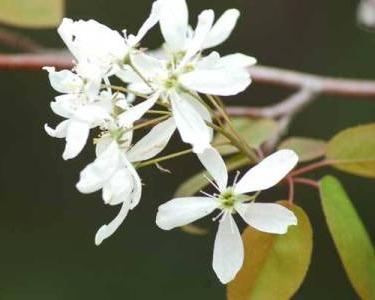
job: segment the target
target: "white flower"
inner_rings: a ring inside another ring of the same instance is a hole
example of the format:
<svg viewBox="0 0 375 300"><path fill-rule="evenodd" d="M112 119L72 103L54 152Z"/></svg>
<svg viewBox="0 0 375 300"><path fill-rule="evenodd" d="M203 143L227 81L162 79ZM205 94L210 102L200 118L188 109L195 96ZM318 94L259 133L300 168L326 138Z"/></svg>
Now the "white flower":
<svg viewBox="0 0 375 300"><path fill-rule="evenodd" d="M101 78L96 68L92 65L85 64L81 64L76 67L76 73L67 70L57 71L52 67L44 67L49 73L50 83L55 90L65 94L55 97L55 101L51 102L51 107L54 113L67 119L63 121L54 129L45 124L45 129L48 134L53 137L66 139L66 146L63 155L64 160L73 158L79 154L86 143L90 129L100 125L106 120L111 118L110 114L112 107L112 96L105 91L99 94Z"/></svg>
<svg viewBox="0 0 375 300"><path fill-rule="evenodd" d="M188 19L188 8L185 0L161 0L162 4L160 19L160 27L168 49L173 52L185 52L193 43L193 37L197 35L198 27L193 35ZM201 36L198 50L201 50L217 46L225 41L229 37L235 26L240 13L237 9L228 9L213 25L214 14L210 9L201 13L210 14L205 25L204 34Z"/></svg>
<svg viewBox="0 0 375 300"><path fill-rule="evenodd" d="M232 214L237 212L247 224L261 231L277 234L285 234L289 225L297 225L297 220L294 214L286 208L278 204L249 202L252 198L243 194L265 190L275 185L286 176L297 163L298 159L297 155L291 150L281 150L266 158L248 171L239 181L231 186L227 187L228 175L224 164L210 164L206 167L216 182L215 186L219 193L205 197L190 197L173 199L159 207L156 219L157 225L164 230L168 230L191 223L211 213L217 209L221 210L220 219L219 226L215 241L212 266L215 272L222 283L227 283L233 279L243 264L244 254L243 246L239 230L235 223Z"/></svg>
<svg viewBox="0 0 375 300"><path fill-rule="evenodd" d="M246 68L256 63L254 58L239 53L221 57L216 51L206 57L202 57L201 50L218 45L228 38L236 23L239 13L236 9L227 10L220 19L213 26L214 16L213 10L205 10L199 15L197 26L193 32L188 25L188 13L185 0L159 0L160 26L167 45L170 50L170 55L159 59L139 51L131 53L129 57L130 65L124 67L116 75L129 84L128 89L137 93L151 95L147 103L155 103L159 99L170 107L179 132L183 141L192 145L194 153L200 154L211 148L210 144L212 140L212 129L207 126L206 122L211 122L211 116L207 109L196 99L197 93L201 93L224 96L233 95L243 91L251 82L249 73Z"/></svg>
<svg viewBox="0 0 375 300"><path fill-rule="evenodd" d="M125 37L118 32L94 20L83 21L85 20L74 21L65 17L58 28L58 32L66 45L79 63L85 62L97 65L101 70L104 75L111 75L123 65L126 58L129 53L141 40L145 35L159 20L159 4L156 0L152 6L151 13L136 35L130 35L126 38L126 31L124 31Z"/></svg>
<svg viewBox="0 0 375 300"><path fill-rule="evenodd" d="M175 129L173 120L169 119L156 125L152 130L132 147L130 147L131 144L132 134L121 133L122 128L111 128L109 132L98 140L96 149L97 157L94 162L85 167L80 174L80 179L76 186L79 191L83 193L91 193L102 189L102 196L105 204L112 205L117 205L122 204L120 211L114 220L108 224L100 227L95 236L95 244L100 245L102 241L112 235L122 223L130 210L134 209L139 203L141 196L142 187L140 178L133 165L134 163L152 158L164 149Z"/></svg>

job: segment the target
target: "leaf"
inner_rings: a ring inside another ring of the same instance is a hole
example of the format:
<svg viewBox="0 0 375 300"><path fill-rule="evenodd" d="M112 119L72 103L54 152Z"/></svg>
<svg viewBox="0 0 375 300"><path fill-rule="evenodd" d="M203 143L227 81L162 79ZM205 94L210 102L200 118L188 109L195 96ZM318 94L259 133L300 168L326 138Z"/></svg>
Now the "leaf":
<svg viewBox="0 0 375 300"><path fill-rule="evenodd" d="M242 234L245 250L245 260L242 268L233 281L229 283L227 290L228 300L285 299L290 299L300 286L304 279L310 263L312 252L312 230L310 222L306 214L300 207L296 206L289 207L287 201L279 201L279 203L289 208L294 212L298 219L298 225L289 227L288 233L284 235L275 235L261 232L249 227Z"/></svg>
<svg viewBox="0 0 375 300"><path fill-rule="evenodd" d="M357 175L367 177L375 178L375 123L363 125L347 129L339 133L330 140L327 147L327 153L326 155L329 160L338 161L332 165L340 170Z"/></svg>
<svg viewBox="0 0 375 300"><path fill-rule="evenodd" d="M203 171L196 174L188 179L180 185L175 193L175 197L182 197L191 196L195 194L201 190L209 184L208 180L205 178L210 176L207 171ZM237 169L251 163L248 158L241 155L238 155L226 161L226 165L228 170L228 172Z"/></svg>
<svg viewBox="0 0 375 300"><path fill-rule="evenodd" d="M338 252L347 274L352 284L359 296L363 299L375 299L375 261L374 248L364 226L344 189L338 180L331 176L325 176L320 182L320 188L323 210L328 226Z"/></svg>
<svg viewBox="0 0 375 300"><path fill-rule="evenodd" d="M0 0L0 22L15 26L33 28L48 28L57 26L61 20L64 14L64 0Z"/></svg>
<svg viewBox="0 0 375 300"><path fill-rule="evenodd" d="M264 118L260 119L240 118L232 118L232 124L234 128L248 143L251 147L257 149L265 142L274 136L278 131L278 126L277 122L272 119ZM219 147L219 150L222 155L227 155L239 152L234 146L228 145L230 146L223 146ZM228 140L222 135L218 134L214 140L214 144L218 144L228 142Z"/></svg>
<svg viewBox="0 0 375 300"><path fill-rule="evenodd" d="M290 137L282 142L277 149L289 149L293 150L298 154L300 162L304 162L316 159L320 157L325 155L326 147L326 142L322 140L310 138L300 137Z"/></svg>

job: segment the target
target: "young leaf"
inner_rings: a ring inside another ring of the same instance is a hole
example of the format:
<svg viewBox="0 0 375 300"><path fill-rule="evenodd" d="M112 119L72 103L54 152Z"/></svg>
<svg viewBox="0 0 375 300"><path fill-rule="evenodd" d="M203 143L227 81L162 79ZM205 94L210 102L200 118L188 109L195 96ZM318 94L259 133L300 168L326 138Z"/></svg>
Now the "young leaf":
<svg viewBox="0 0 375 300"><path fill-rule="evenodd" d="M323 210L330 231L338 252L347 274L352 284L359 296L363 299L375 299L375 261L374 248L366 231L359 217L348 196L339 181L335 178L331 176L325 176L320 183L320 188Z"/></svg>
<svg viewBox="0 0 375 300"><path fill-rule="evenodd" d="M36 28L45 28L54 27L58 25L62 18L64 13L64 0L0 0L0 22L19 27Z"/></svg>
<svg viewBox="0 0 375 300"><path fill-rule="evenodd" d="M195 194L201 190L209 184L208 180L205 178L210 176L207 171L203 171L194 175L188 179L180 185L175 193L175 197L182 197L191 196ZM226 164L228 171L231 171L242 167L251 163L248 158L241 155L238 155L226 161Z"/></svg>
<svg viewBox="0 0 375 300"><path fill-rule="evenodd" d="M312 251L312 230L310 222L306 214L300 207L296 206L289 207L287 201L279 201L279 203L291 209L296 215L298 219L298 225L289 227L287 235L274 235L261 232L249 227L242 234L245 250L245 260L242 268L233 281L228 284L227 294L229 300L284 299L290 299L300 286L304 279L310 263Z"/></svg>
<svg viewBox="0 0 375 300"><path fill-rule="evenodd" d="M316 159L325 155L326 147L326 142L322 140L310 138L300 137L290 137L282 142L277 149L289 149L293 150L298 154L300 162L304 162Z"/></svg>
<svg viewBox="0 0 375 300"><path fill-rule="evenodd" d="M278 126L276 122L272 119L264 118L260 119L240 118L233 118L232 121L233 126L236 130L244 139L251 147L257 149L265 142L276 134L278 130ZM230 146L223 146L219 147L219 150L222 155L227 155L232 154L238 152L237 148L233 146L229 145ZM223 135L218 134L215 138L213 143L216 144L227 142L227 140Z"/></svg>
<svg viewBox="0 0 375 300"><path fill-rule="evenodd" d="M375 123L363 125L347 129L339 133L329 141L327 148L327 159L337 161L333 166L343 171L357 175L367 177L375 178Z"/></svg>

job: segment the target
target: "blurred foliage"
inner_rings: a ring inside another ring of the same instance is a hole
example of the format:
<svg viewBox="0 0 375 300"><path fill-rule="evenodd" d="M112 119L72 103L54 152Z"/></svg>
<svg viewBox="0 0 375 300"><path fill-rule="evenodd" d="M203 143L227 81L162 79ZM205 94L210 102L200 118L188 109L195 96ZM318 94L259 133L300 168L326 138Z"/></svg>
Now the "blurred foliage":
<svg viewBox="0 0 375 300"><path fill-rule="evenodd" d="M326 147L326 142L322 140L318 139L309 138L301 137L290 137L282 142L277 149L289 149L293 150L298 154L299 158L299 162L305 162L319 158L325 155Z"/></svg>
<svg viewBox="0 0 375 300"><path fill-rule="evenodd" d="M330 140L327 147L327 158L338 162L333 164L337 168L342 171L348 172L360 176L375 178L375 123L363 125L347 129L339 133Z"/></svg>
<svg viewBox="0 0 375 300"><path fill-rule="evenodd" d="M228 284L227 294L229 300L249 300L278 299L290 299L295 293L300 286L304 279L310 263L312 253L313 237L312 228L309 219L303 209L295 205L291 206L287 201L279 201L279 203L293 211L297 217L298 221L298 225L289 227L287 234L283 235L270 234L258 231L250 227L245 230L242 235L245 251L245 260L242 268L233 281Z"/></svg>
<svg viewBox="0 0 375 300"><path fill-rule="evenodd" d="M330 231L338 252L347 274L351 282L361 299L375 299L375 261L374 248L363 224L344 189L340 182L335 178L331 176L325 176L320 183L321 197L324 214Z"/></svg>
<svg viewBox="0 0 375 300"><path fill-rule="evenodd" d="M56 27L61 20L64 14L64 0L0 0L0 22L13 26L29 28L47 28Z"/></svg>

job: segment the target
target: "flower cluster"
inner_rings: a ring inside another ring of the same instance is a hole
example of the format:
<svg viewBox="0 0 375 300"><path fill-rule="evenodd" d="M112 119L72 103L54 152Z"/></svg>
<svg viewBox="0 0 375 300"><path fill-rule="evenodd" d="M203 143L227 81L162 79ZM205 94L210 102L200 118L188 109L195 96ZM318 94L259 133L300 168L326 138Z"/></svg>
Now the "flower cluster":
<svg viewBox="0 0 375 300"><path fill-rule="evenodd" d="M67 140L62 158L71 159L77 156L85 146L92 130L97 134L94 142L96 149L96 159L82 170L76 188L83 193L90 193L101 190L104 203L110 205L122 205L118 215L108 224L101 226L94 237L97 246L117 230L129 212L137 206L141 198L142 184L137 169L142 166L158 162L174 155L154 159L166 146L177 129L183 142L190 145L191 149L212 177L218 193L201 197L178 198L161 205L157 214L156 223L161 228L167 230L190 223L219 209L220 223L214 247L213 267L220 280L225 283L233 279L243 263L243 248L240 235L232 216L236 212L251 226L262 231L281 234L286 232L289 225L294 225L298 222L292 212L277 204L254 203L256 195L248 196L244 194L268 189L283 179L296 164L298 159L292 150L281 150L265 159L246 173L239 181L228 187L228 176L224 161L212 142L215 129L220 130L241 150L248 153L248 147L234 134L226 132L222 121L217 118L218 111L225 113L217 96L237 95L252 83L247 68L256 63L255 58L238 53L222 56L218 52L206 50L223 43L230 35L240 14L237 9L228 9L215 23L213 10L205 10L199 14L195 30L189 24L186 0L157 0L152 5L151 13L136 35L129 34L124 30L122 34L95 21L73 21L65 18L57 31L75 58L73 69L57 71L52 67L45 67L52 87L60 93L51 104L52 111L65 119L53 129L45 124L45 130L50 136ZM150 51L140 45L141 39L158 23L165 42L159 50ZM135 129L152 127L148 133L136 142L132 141ZM113 81L120 79L125 86L111 85Z"/></svg>

